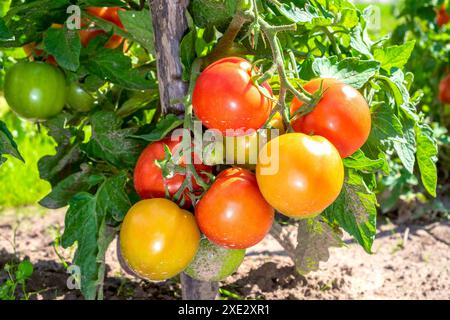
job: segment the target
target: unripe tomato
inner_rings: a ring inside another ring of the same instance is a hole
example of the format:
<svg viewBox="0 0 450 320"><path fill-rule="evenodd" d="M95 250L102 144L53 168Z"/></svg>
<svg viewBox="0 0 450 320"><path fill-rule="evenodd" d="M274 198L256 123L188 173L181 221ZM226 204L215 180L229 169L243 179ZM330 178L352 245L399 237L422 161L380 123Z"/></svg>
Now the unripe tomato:
<svg viewBox="0 0 450 320"><path fill-rule="evenodd" d="M259 190L254 174L247 170L240 168L231 168L220 173L215 181L195 207L195 214L200 229L209 240L222 247L233 249L244 249L255 245L262 240L271 228L274 217L274 210L266 201Z"/></svg>
<svg viewBox="0 0 450 320"><path fill-rule="evenodd" d="M95 106L95 100L93 96L84 90L81 86L74 82L73 82L68 85L67 89L67 93L66 102L69 107L75 111L80 112L88 112L92 110Z"/></svg>
<svg viewBox="0 0 450 320"><path fill-rule="evenodd" d="M19 62L6 72L4 87L4 94L9 106L21 117L32 120L46 120L60 113L65 105L66 93L66 84L64 75L58 68L42 62Z"/></svg>
<svg viewBox="0 0 450 320"><path fill-rule="evenodd" d="M239 130L258 129L263 126L270 114L272 106L271 102L252 82L252 65L244 59L235 57L229 57L217 61L206 68L199 77L196 83L193 94L193 108L196 115L208 129L216 129L227 135L240 135L237 133L226 133L227 129ZM262 85L267 89L267 95L271 96L272 94L270 87L267 82Z"/></svg>
<svg viewBox="0 0 450 320"><path fill-rule="evenodd" d="M144 199L153 198L164 198L166 193L166 188L172 198L178 191L182 185L185 179L185 175L180 173L175 174L172 178L164 178L160 167L154 162L157 160L162 160L165 158L164 145L167 145L170 150L173 154L176 149L182 147L181 136L178 140L173 141L169 138L150 144L141 154L137 162L134 173L134 183L135 189L139 196ZM200 176L205 178L205 174L201 174L202 171L211 172L212 168L203 164L199 164L195 166ZM184 195L184 207L189 207L191 203L190 198L186 195L187 189ZM193 184L194 189L199 190L200 188L194 179ZM184 160L180 159L179 165L184 165Z"/></svg>
<svg viewBox="0 0 450 320"><path fill-rule="evenodd" d="M447 76L441 80L439 87L439 97L441 102L445 104L450 104L450 75Z"/></svg>
<svg viewBox="0 0 450 320"><path fill-rule="evenodd" d="M195 256L199 246L200 234L193 215L189 212L180 208L174 203L166 199L150 199L138 202L129 210L122 224L120 232L120 249L123 259L131 270L139 276L149 280L165 280L174 276L183 271L189 264Z"/></svg>
<svg viewBox="0 0 450 320"><path fill-rule="evenodd" d="M440 9L437 12L437 24L440 28L441 27L449 23L450 21L450 17L446 10L445 5L442 5Z"/></svg>
<svg viewBox="0 0 450 320"><path fill-rule="evenodd" d="M300 132L311 135L318 135L327 138L338 150L342 158L348 157L358 150L367 141L371 128L371 116L369 107L363 96L354 88L337 80L331 79L316 79L307 83L304 87L308 92L313 93L319 90L322 81L325 92L313 111L302 117L294 117L292 123L293 128L296 132ZM291 107L291 115L304 104L294 97Z"/></svg>
<svg viewBox="0 0 450 320"><path fill-rule="evenodd" d="M318 136L310 136L300 133L290 133L277 137L264 146L259 155L259 162L256 168L256 175L259 188L267 202L284 215L295 218L307 218L316 216L333 203L338 196L342 188L344 179L344 170L343 163L336 148L325 138Z"/></svg>
<svg viewBox="0 0 450 320"><path fill-rule="evenodd" d="M240 266L244 259L246 251L242 249L227 249L216 245L208 240L204 238L200 241L200 247L194 259L184 272L192 278L199 280L211 282L212 281L221 281L234 273Z"/></svg>

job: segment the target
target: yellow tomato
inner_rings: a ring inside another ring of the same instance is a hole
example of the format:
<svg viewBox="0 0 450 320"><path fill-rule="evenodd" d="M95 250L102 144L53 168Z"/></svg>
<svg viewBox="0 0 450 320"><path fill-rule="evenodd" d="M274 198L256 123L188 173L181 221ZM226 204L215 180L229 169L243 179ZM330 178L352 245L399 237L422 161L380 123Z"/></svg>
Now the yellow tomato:
<svg viewBox="0 0 450 320"><path fill-rule="evenodd" d="M120 233L120 243L122 256L131 270L141 277L151 280L164 280L172 277L183 271L190 263L195 256L199 247L200 233L193 215L189 212L178 207L174 202L160 198L139 201L128 212L123 222Z"/></svg>

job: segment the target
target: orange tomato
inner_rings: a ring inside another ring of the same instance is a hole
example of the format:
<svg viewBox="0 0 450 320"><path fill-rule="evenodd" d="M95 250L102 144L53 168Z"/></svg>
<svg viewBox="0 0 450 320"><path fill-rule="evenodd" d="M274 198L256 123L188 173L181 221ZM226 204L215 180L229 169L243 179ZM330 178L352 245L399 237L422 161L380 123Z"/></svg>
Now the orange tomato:
<svg viewBox="0 0 450 320"><path fill-rule="evenodd" d="M295 218L307 218L316 216L333 203L338 196L342 188L344 179L344 169L342 160L336 148L325 138L318 136L310 136L300 133L289 133L273 139L264 146L259 155L259 162L256 168L256 175L259 188L262 194L269 204L282 214Z"/></svg>

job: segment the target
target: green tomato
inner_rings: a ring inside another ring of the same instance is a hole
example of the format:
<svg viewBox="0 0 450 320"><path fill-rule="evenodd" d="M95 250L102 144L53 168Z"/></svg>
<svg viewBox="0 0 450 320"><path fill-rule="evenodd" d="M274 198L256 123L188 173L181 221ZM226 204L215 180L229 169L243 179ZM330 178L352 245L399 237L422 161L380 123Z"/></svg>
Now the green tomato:
<svg viewBox="0 0 450 320"><path fill-rule="evenodd" d="M65 81L63 73L55 67L42 62L19 62L6 72L4 87L4 92L6 100L11 109L21 117L32 120L46 120L60 113L65 105L66 94Z"/></svg>
<svg viewBox="0 0 450 320"><path fill-rule="evenodd" d="M96 101L93 96L83 89L81 86L74 82L71 82L67 88L67 93L66 102L69 107L75 111L80 112L88 112L92 110L95 106Z"/></svg>
<svg viewBox="0 0 450 320"><path fill-rule="evenodd" d="M199 249L194 259L185 271L186 274L195 279L203 281L221 281L235 272L241 264L245 256L245 250L227 249L214 244L205 238L202 238Z"/></svg>

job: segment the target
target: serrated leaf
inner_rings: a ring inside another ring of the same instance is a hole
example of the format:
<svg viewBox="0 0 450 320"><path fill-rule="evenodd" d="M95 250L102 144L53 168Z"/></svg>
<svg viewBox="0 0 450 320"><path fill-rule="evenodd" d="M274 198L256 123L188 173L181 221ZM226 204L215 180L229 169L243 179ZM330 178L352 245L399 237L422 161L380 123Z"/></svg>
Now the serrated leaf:
<svg viewBox="0 0 450 320"><path fill-rule="evenodd" d="M377 61L369 60L361 60L357 58L347 58L338 62L336 57L332 57L328 58L324 57L315 59L312 65L312 68L316 75L322 78L333 78L338 79L358 89L362 87L368 81L379 71L379 64Z"/></svg>
<svg viewBox="0 0 450 320"><path fill-rule="evenodd" d="M360 26L356 26L358 27L353 28L350 34L350 45L353 49L362 54L372 59L374 57L373 56L370 49L370 44L366 43L363 37L363 32Z"/></svg>
<svg viewBox="0 0 450 320"><path fill-rule="evenodd" d="M297 241L297 245L294 252L296 269L300 274L304 275L312 271L318 270L320 261L327 261L329 258L329 247L340 247L343 243L340 236L327 224L319 220L319 218L314 219L309 219L301 220L298 225Z"/></svg>
<svg viewBox="0 0 450 320"><path fill-rule="evenodd" d="M101 47L100 48L96 48L94 52L90 52L87 56L83 57L84 64L87 70L102 79L119 85L125 88L133 90L146 90L156 88L156 84L154 79L147 78L146 75L141 74L138 69L132 67L130 58L126 56L119 50L113 50Z"/></svg>
<svg viewBox="0 0 450 320"><path fill-rule="evenodd" d="M131 138L136 132L136 128L121 128L123 120L113 112L105 111L99 111L89 116L92 129L92 136L89 142L83 145L82 149L91 157L104 160L118 168L129 168L134 166L141 151L143 146L138 140Z"/></svg>
<svg viewBox="0 0 450 320"><path fill-rule="evenodd" d="M153 27L150 13L148 9L145 9L141 11L134 11L130 10L124 11L119 11L119 16L121 21L124 26L125 30L132 36L132 40L134 40L141 44L150 54L154 54L154 40Z"/></svg>
<svg viewBox="0 0 450 320"><path fill-rule="evenodd" d="M438 150L435 139L433 137L431 128L424 124L420 124L422 125L417 125L415 129L417 138L417 160L420 171L422 183L429 194L435 197L436 196L437 180L437 169L436 164L437 160Z"/></svg>
<svg viewBox="0 0 450 320"><path fill-rule="evenodd" d="M383 49L375 49L374 54L375 59L381 62L381 67L388 72L390 72L392 68L396 68L400 69L404 67L404 66L408 61L410 57L415 45L415 40L409 41L401 45L397 45L388 47Z"/></svg>
<svg viewBox="0 0 450 320"><path fill-rule="evenodd" d="M131 205L124 189L124 180L126 180L126 173L122 172L106 180L99 188L95 195L83 192L75 195L70 202L70 206L66 215L64 233L62 237L62 244L66 249L76 243L77 245L77 250L74 257L73 263L79 267L81 271L81 290L85 298L90 300L103 297L102 292L103 281L105 270L105 254L107 248L114 237L115 232L107 227L106 222L109 216L113 215L118 216L124 216Z"/></svg>
<svg viewBox="0 0 450 320"><path fill-rule="evenodd" d="M151 142L159 141L166 137L171 131L183 124L183 120L176 116L172 114L168 114L157 123L155 127L150 133L138 136L132 136L135 138L141 139L146 141Z"/></svg>
<svg viewBox="0 0 450 320"><path fill-rule="evenodd" d="M372 246L376 233L376 223L377 209L376 211L377 200L375 194L369 190L361 176L349 170L349 174L346 180L343 188L337 200L329 207L325 210L323 214L329 222L336 223L355 238L360 245L370 254Z"/></svg>
<svg viewBox="0 0 450 320"><path fill-rule="evenodd" d="M88 166L82 166L82 170L70 175L66 178L61 181L55 186L54 186L49 194L38 203L46 208L53 209L57 209L66 206L73 196L78 193L82 192L86 192L99 183L104 179L101 175L94 175L94 172L92 168Z"/></svg>
<svg viewBox="0 0 450 320"><path fill-rule="evenodd" d="M6 161L6 158L2 157L2 155L8 154L24 162L24 160L18 150L17 145L14 140L12 135L9 131L4 122L0 121L0 165Z"/></svg>
<svg viewBox="0 0 450 320"><path fill-rule="evenodd" d="M408 118L404 118L402 122L403 126L403 137L402 141L396 140L393 141L394 148L402 163L409 173L413 173L415 163L416 143L415 130L414 132L415 123L412 119Z"/></svg>
<svg viewBox="0 0 450 320"><path fill-rule="evenodd" d="M45 51L54 57L60 66L66 69L75 72L79 68L80 64L81 41L78 30L68 30L65 28L50 28L45 33L43 42Z"/></svg>
<svg viewBox="0 0 450 320"><path fill-rule="evenodd" d="M343 159L344 165L345 167L357 170L363 172L375 172L381 170L388 171L388 165L385 159L371 159L366 156L363 151L359 150L349 157Z"/></svg>

